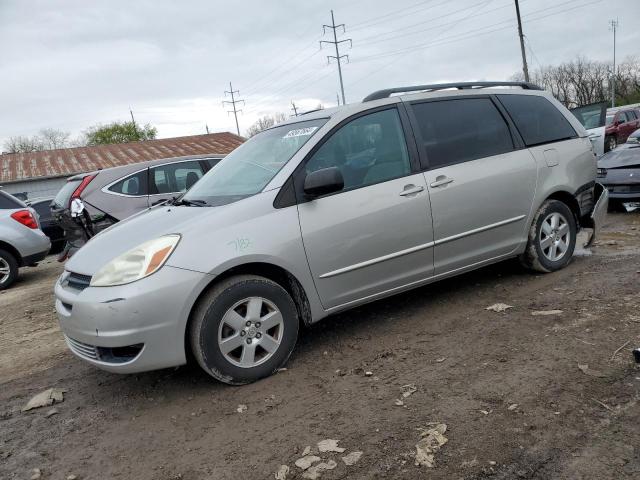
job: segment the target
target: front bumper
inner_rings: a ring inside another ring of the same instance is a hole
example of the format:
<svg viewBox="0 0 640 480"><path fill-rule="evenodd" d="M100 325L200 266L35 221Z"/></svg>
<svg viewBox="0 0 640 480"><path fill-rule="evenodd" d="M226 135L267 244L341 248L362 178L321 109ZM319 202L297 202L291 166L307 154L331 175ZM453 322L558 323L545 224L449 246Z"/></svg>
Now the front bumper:
<svg viewBox="0 0 640 480"><path fill-rule="evenodd" d="M121 373L132 373L181 365L186 363L184 334L190 311L198 296L211 278L208 274L166 266L147 278L126 285L110 287L83 287L73 282L69 284L69 272L64 272L55 285L55 306L61 327L70 350L78 357L104 370Z"/></svg>
<svg viewBox="0 0 640 480"><path fill-rule="evenodd" d="M582 222L582 226L593 229L593 231L588 241L584 246L586 248L590 246L595 240L598 231L604 221L608 209L609 193L607 189L600 183L596 183L594 187L594 195L595 203L590 215Z"/></svg>

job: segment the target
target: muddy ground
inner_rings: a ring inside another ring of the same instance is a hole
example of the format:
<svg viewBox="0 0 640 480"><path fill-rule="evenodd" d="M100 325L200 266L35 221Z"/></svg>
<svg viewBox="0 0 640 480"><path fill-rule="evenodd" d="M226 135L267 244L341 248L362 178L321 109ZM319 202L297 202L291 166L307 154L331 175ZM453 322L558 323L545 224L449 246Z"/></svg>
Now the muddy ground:
<svg viewBox="0 0 640 480"><path fill-rule="evenodd" d="M337 439L345 453L320 453L321 458L338 462L334 469L322 472L321 479L388 478L471 479L616 479L640 477L640 370L632 363L631 348L640 344L640 213L612 214L592 255L576 257L567 269L550 275L532 275L509 261L329 318L304 332L286 371L247 387L229 387L215 382L192 366L122 377L102 372L73 357L65 348L53 313L52 284L62 268L52 261L24 271L18 284L0 295L0 479L29 479L38 468L42 479L64 479L73 474L79 479L271 479L282 464L290 467L289 479L303 477L295 463L305 448L325 439ZM437 454L434 469L414 466L415 445L428 422L445 422L448 441ZM51 386L66 389L64 402L56 405L57 414L47 417L48 407L22 413L20 409L31 396ZM358 463L347 467L340 457L355 450L364 452ZM498 301L514 306L501 314L484 309ZM418 391L403 399L401 386L414 383ZM536 310L563 310L560 315L532 316ZM236 411L241 403L247 411Z"/></svg>

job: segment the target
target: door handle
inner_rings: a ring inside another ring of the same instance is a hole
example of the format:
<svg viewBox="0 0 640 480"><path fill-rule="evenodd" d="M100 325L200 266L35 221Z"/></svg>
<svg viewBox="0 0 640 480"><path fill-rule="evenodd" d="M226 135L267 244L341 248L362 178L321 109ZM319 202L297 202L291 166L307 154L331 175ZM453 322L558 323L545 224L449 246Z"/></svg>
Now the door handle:
<svg viewBox="0 0 640 480"><path fill-rule="evenodd" d="M435 181L431 183L430 182L430 187L434 188L446 185L453 182L455 180L454 179L441 175L442 176L437 176Z"/></svg>
<svg viewBox="0 0 640 480"><path fill-rule="evenodd" d="M417 186L410 184L411 185L406 185L404 190L398 195L403 196L408 196L416 194L422 192L425 188L421 186Z"/></svg>

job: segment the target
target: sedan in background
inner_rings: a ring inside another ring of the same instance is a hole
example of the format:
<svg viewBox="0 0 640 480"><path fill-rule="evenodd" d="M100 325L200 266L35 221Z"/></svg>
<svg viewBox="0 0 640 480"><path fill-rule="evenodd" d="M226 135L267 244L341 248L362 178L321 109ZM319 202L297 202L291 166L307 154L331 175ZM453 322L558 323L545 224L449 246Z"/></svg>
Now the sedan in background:
<svg viewBox="0 0 640 480"><path fill-rule="evenodd" d="M598 160L597 179L609 192L610 204L612 208L619 208L625 203L635 203L640 202L640 145L627 143L607 153Z"/></svg>
<svg viewBox="0 0 640 480"><path fill-rule="evenodd" d="M53 198L49 197L42 197L26 201L27 205L34 209L39 216L40 228L51 241L51 253L57 253L63 250L65 242L64 230L53 217L51 210L51 205Z"/></svg>

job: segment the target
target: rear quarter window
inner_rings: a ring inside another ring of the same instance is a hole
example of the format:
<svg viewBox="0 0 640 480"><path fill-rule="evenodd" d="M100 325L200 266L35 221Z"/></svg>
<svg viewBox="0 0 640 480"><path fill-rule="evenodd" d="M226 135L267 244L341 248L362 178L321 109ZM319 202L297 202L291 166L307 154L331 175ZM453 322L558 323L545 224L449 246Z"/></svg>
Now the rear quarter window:
<svg viewBox="0 0 640 480"><path fill-rule="evenodd" d="M577 133L561 112L548 100L542 96L526 95L517 95L498 95L499 99L513 120L525 143L528 147L577 137Z"/></svg>
<svg viewBox="0 0 640 480"><path fill-rule="evenodd" d="M119 181L108 188L108 191L129 196L145 196L148 192L147 183L148 185L147 176L147 170L143 170L127 177Z"/></svg>

